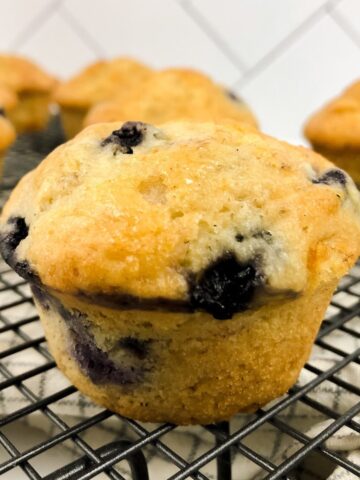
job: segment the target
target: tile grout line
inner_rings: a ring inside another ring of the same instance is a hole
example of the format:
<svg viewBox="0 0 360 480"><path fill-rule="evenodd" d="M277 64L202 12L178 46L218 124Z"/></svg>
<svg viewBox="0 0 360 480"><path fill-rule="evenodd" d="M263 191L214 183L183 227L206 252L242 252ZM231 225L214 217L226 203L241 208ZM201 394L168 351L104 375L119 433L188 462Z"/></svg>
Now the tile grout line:
<svg viewBox="0 0 360 480"><path fill-rule="evenodd" d="M344 15L337 11L332 10L332 11L328 12L332 19L336 24L347 36L355 45L356 47L360 48L360 35L355 29L352 25L344 16Z"/></svg>
<svg viewBox="0 0 360 480"><path fill-rule="evenodd" d="M330 14L332 9L342 0L331 0L331 7L328 2L318 8L289 34L283 39L251 68L246 72L236 85L237 88L241 88L248 84L252 79L264 70L293 45L308 31L323 18Z"/></svg>
<svg viewBox="0 0 360 480"><path fill-rule="evenodd" d="M201 30L218 48L226 57L241 73L245 72L247 68L244 62L230 49L226 43L216 31L201 14L192 3L188 0L177 0L178 4L187 15Z"/></svg>
<svg viewBox="0 0 360 480"><path fill-rule="evenodd" d="M61 16L76 34L81 38L88 48L89 48L100 57L106 58L106 53L102 47L85 27L78 22L78 21L66 6L62 5L60 9L59 8L59 13Z"/></svg>
<svg viewBox="0 0 360 480"><path fill-rule="evenodd" d="M53 0L50 4L45 7L38 15L34 17L26 27L17 34L14 40L10 43L9 48L12 49L17 49L23 45L26 41L34 35L37 31L57 10L61 4L63 0Z"/></svg>

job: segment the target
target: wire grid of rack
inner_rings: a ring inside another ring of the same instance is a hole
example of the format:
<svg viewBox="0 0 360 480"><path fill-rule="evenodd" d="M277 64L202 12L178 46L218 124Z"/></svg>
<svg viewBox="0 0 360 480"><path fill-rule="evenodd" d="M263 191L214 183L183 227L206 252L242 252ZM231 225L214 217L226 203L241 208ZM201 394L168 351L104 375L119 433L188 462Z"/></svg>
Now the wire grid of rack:
<svg viewBox="0 0 360 480"><path fill-rule="evenodd" d="M185 429L170 424L154 425L144 424L125 418L103 409L69 423L54 407L77 393L75 387L69 384L45 395L40 395L31 388L31 380L58 370L47 348L26 282L9 269L4 263L0 263L0 346L2 335L12 335L9 347L0 351L0 403L6 401L6 393L11 390L16 392L16 396L24 399L24 407L14 403L15 408L0 418L0 478L63 480L99 478L144 480L155 479L239 480L244 478L242 469L252 466L257 478L280 479L323 479L338 466L360 478L360 467L336 451L330 449L326 443L343 425L360 434L360 424L354 417L360 413L360 382L350 382L347 374L348 368L355 368L360 381L360 263L341 282L316 340L315 349L320 349L331 357L331 362L320 367L310 358L303 370L306 375L306 381L296 385L283 397L253 414L215 425L188 427L186 433L193 443L190 453L185 455L177 449L174 434ZM54 427L39 441L24 450L14 443L11 427L17 430L23 428L21 422L35 415L37 424L43 418ZM286 455L275 457L261 451L251 439L257 433L271 431L273 444L279 443L284 436L295 443ZM50 470L39 469L37 459L51 454L51 450L64 443L76 449L77 455L73 461L65 463L59 457ZM325 422L321 432L309 437L301 421L291 422L297 408L306 408ZM98 425L111 420L113 440L98 446L94 440ZM34 351L43 360L36 366L26 365L29 351ZM326 384L328 391L334 391L332 402L327 404L318 393ZM21 371L11 371L11 360L14 356L25 364ZM345 409L338 409L338 399L342 394L350 398ZM163 468L152 471L152 464L156 458L161 459ZM338 336L347 338L345 349L335 341Z"/></svg>

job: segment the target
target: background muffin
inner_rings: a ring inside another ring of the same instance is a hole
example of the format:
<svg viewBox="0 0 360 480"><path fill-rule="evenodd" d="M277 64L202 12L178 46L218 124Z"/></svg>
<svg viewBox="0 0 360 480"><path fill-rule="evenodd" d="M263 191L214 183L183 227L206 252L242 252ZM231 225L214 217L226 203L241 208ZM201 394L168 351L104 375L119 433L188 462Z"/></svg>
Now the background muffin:
<svg viewBox="0 0 360 480"><path fill-rule="evenodd" d="M326 308L339 279L357 259L359 252L359 194L350 178L323 158L306 149L293 147L238 124L226 124L173 122L156 127L132 122L124 124L97 124L86 129L73 140L55 150L39 167L21 180L4 209L1 219L1 251L6 261L21 275L30 281L51 350L59 366L78 388L101 404L124 415L147 421L171 421L177 423L207 423L227 418L239 411L253 410L286 391L295 381L308 355Z"/></svg>
<svg viewBox="0 0 360 480"><path fill-rule="evenodd" d="M8 87L0 84L0 108L2 116L3 116L7 115L9 111L11 111L17 106L18 102L18 97L16 93Z"/></svg>
<svg viewBox="0 0 360 480"><path fill-rule="evenodd" d="M99 61L91 65L69 80L60 85L55 94L55 100L60 106L63 126L67 137L71 138L82 129L84 117L91 106L120 94L127 95L133 87L143 82L151 73L151 69L141 63L129 58L116 58L112 60L105 60Z"/></svg>
<svg viewBox="0 0 360 480"><path fill-rule="evenodd" d="M3 168L4 158L5 154L7 150L15 139L15 131L13 126L5 117L2 110L2 107L0 107L0 184L1 184ZM1 95L1 89L0 91L0 97Z"/></svg>
<svg viewBox="0 0 360 480"><path fill-rule="evenodd" d="M231 92L215 84L209 77L194 70L173 68L152 74L144 84L139 85L127 95L120 95L117 99L95 105L90 111L85 120L84 125L102 122L108 122L133 118L144 122L161 123L178 119L186 119L199 121L218 120L228 118L248 123L256 127L256 121L254 116L247 106Z"/></svg>
<svg viewBox="0 0 360 480"><path fill-rule="evenodd" d="M43 129L46 125L49 117L49 106L53 89L57 83L54 77L48 74L42 69L31 61L22 57L10 55L0 55L0 89L5 88L11 91L16 97L16 101L9 106L7 112L9 119L13 124L19 133Z"/></svg>
<svg viewBox="0 0 360 480"><path fill-rule="evenodd" d="M339 96L313 115L308 121L305 127L305 134L313 146L315 150L321 153L345 170L352 176L356 183L360 184L360 81L353 84L348 88Z"/></svg>

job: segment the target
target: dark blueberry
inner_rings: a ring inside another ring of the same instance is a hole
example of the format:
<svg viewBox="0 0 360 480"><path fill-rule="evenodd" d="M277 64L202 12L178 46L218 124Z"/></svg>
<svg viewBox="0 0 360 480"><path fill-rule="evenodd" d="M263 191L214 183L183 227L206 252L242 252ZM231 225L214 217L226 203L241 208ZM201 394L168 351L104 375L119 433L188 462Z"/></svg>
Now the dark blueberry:
<svg viewBox="0 0 360 480"><path fill-rule="evenodd" d="M6 117L6 112L4 108L2 107L0 107L0 116Z"/></svg>
<svg viewBox="0 0 360 480"><path fill-rule="evenodd" d="M118 150L126 154L133 154L133 149L131 148L138 145L142 142L147 125L141 122L134 122L131 121L124 123L120 129L113 131L111 135L103 140L101 144L103 147L109 144L113 144L115 147L114 154Z"/></svg>
<svg viewBox="0 0 360 480"><path fill-rule="evenodd" d="M134 355L140 359L144 359L149 352L149 346L152 340L145 340L139 339L135 337L123 337L118 341L117 346L126 350Z"/></svg>
<svg viewBox="0 0 360 480"><path fill-rule="evenodd" d="M27 261L13 261L11 266L16 272L19 275L30 282L37 283L40 281L39 277L36 272L32 269Z"/></svg>
<svg viewBox="0 0 360 480"><path fill-rule="evenodd" d="M326 172L316 179L312 180L312 183L317 184L327 184L325 185L339 184L342 186L346 185L347 181L345 173L341 170L337 169L331 169Z"/></svg>
<svg viewBox="0 0 360 480"><path fill-rule="evenodd" d="M43 309L48 310L50 309L51 301L51 296L46 293L45 289L40 286L33 283L31 285L31 289L33 296L42 307Z"/></svg>
<svg viewBox="0 0 360 480"><path fill-rule="evenodd" d="M120 138L122 144L129 147L133 147L139 145L142 141L144 134L146 130L146 125L141 122L133 122L129 121L124 124L123 125L120 130L114 132L112 133Z"/></svg>
<svg viewBox="0 0 360 480"><path fill-rule="evenodd" d="M112 144L114 148L113 149L114 156L115 155L119 152L126 154L133 154L133 149L130 147L124 146L120 144L119 138L112 133L111 135L106 138L101 142L101 146L103 147L109 144Z"/></svg>
<svg viewBox="0 0 360 480"><path fill-rule="evenodd" d="M10 226L9 231L0 236L0 252L4 259L18 274L26 279L35 281L37 277L36 273L31 268L27 261L18 261L16 257L15 251L21 241L25 239L28 235L28 227L23 217L10 217L6 225Z"/></svg>
<svg viewBox="0 0 360 480"><path fill-rule="evenodd" d="M106 353L95 345L94 341L87 341L86 338L76 335L74 335L74 341L73 352L81 368L89 377L94 383L101 384L113 383L125 385L126 384L134 384L139 378L139 372L135 369L131 367L124 367L118 366L110 359Z"/></svg>
<svg viewBox="0 0 360 480"><path fill-rule="evenodd" d="M10 217L7 223L10 227L10 231L2 235L1 240L1 252L3 255L6 262L10 257L11 257L18 246L22 240L28 236L28 227L23 217Z"/></svg>
<svg viewBox="0 0 360 480"><path fill-rule="evenodd" d="M235 313L243 311L247 309L254 295L255 289L261 279L257 269L253 263L240 263L233 253L227 253L205 269L196 280L192 282L190 293L190 300L194 309L201 309L211 314L217 319L223 320L232 318Z"/></svg>
<svg viewBox="0 0 360 480"><path fill-rule="evenodd" d="M263 231L256 232L253 236L254 238L258 238L262 239L268 243L271 243L272 239L272 233L266 230L261 230Z"/></svg>
<svg viewBox="0 0 360 480"><path fill-rule="evenodd" d="M272 235L271 232L264 230L260 231L259 231L249 236L248 238L252 237L258 239L262 239L268 243L271 243L272 239ZM243 242L246 238L245 236L241 234L236 234L235 238L239 243Z"/></svg>
<svg viewBox="0 0 360 480"><path fill-rule="evenodd" d="M109 358L108 354L97 346L93 335L87 323L87 315L77 310L69 310L62 305L55 299L53 303L56 308L67 324L70 332L73 343L73 353L81 368L84 372L95 383L99 384L114 383L124 385L134 384L142 379L143 372L139 367L133 366L118 365Z"/></svg>

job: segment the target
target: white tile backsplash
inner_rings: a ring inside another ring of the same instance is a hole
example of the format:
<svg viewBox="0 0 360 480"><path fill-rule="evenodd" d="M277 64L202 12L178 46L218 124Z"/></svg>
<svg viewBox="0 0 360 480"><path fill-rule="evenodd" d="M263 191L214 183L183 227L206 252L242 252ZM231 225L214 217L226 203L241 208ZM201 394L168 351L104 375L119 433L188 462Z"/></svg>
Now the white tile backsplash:
<svg viewBox="0 0 360 480"><path fill-rule="evenodd" d="M248 100L258 115L264 130L284 139L300 141L302 125L309 113L355 78L360 77L360 0L114 0L0 0L0 50L15 50L29 55L60 77L66 77L100 56L133 55L156 67L179 65L196 67L205 71L219 81L233 87Z"/></svg>
<svg viewBox="0 0 360 480"><path fill-rule="evenodd" d="M360 44L360 0L344 0L338 4L334 10L334 15L338 14L341 19L345 20L344 28L349 28L349 33L355 32L356 36L355 41Z"/></svg>
<svg viewBox="0 0 360 480"><path fill-rule="evenodd" d="M258 62L273 48L321 6L326 3L326 0L242 0L238 1L200 0L189 0L199 12L223 38L232 50L243 62L248 68L252 67Z"/></svg>
<svg viewBox="0 0 360 480"><path fill-rule="evenodd" d="M299 37L295 43L243 88L235 89L240 93L252 104L260 119L260 123L265 131L275 136L300 142L303 124L306 118L316 109L342 90L347 84L359 76L360 70L360 50L329 16L324 16L308 30L306 35Z"/></svg>
<svg viewBox="0 0 360 480"><path fill-rule="evenodd" d="M34 34L23 44L18 49L20 53L27 55L38 61L44 67L50 71L65 78L73 74L80 68L93 61L97 58L96 54L76 31L69 24L63 17L59 11L55 11L45 22L41 24Z"/></svg>
<svg viewBox="0 0 360 480"><path fill-rule="evenodd" d="M52 4L47 0L0 0L0 41L1 49L12 49L19 35L47 8Z"/></svg>
<svg viewBox="0 0 360 480"><path fill-rule="evenodd" d="M239 71L232 63L187 14L175 0L154 0L150 1L136 0L125 2L117 0L92 0L90 9L88 0L67 0L64 4L80 22L87 26L89 32L102 47L108 56L122 55L126 54L138 57L156 67L165 67L171 65L181 65L199 68L215 76L217 80L230 84L239 78Z"/></svg>

